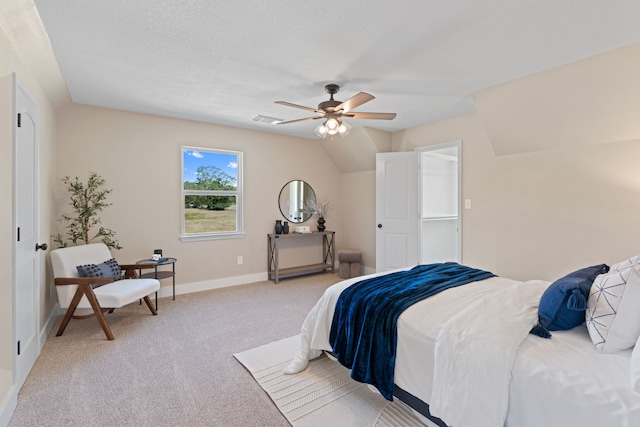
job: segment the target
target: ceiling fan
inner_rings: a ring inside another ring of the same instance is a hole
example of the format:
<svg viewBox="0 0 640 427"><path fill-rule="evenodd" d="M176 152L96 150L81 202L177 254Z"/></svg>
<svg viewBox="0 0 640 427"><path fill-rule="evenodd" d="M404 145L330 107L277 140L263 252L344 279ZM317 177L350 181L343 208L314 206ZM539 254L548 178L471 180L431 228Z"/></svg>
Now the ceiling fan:
<svg viewBox="0 0 640 427"><path fill-rule="evenodd" d="M330 99L319 104L318 109L299 105L284 101L275 101L275 103L314 112L319 115L298 119L278 122L278 124L286 124L309 120L326 119L324 123L318 126L315 131L320 137L332 136L338 134L344 136L349 133L351 126L343 122L343 118L364 119L393 120L396 116L396 113L353 112L352 110L361 105L374 99L376 97L364 92L360 92L345 101L340 101L334 100L334 96L340 89L339 85L335 84L326 84L325 91L330 94Z"/></svg>

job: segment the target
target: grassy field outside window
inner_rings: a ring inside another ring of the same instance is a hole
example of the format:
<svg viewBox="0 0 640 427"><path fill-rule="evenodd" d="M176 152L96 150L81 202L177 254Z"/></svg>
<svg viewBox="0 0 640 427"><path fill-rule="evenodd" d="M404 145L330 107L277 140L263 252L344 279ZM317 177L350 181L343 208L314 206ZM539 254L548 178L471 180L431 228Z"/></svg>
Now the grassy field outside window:
<svg viewBox="0 0 640 427"><path fill-rule="evenodd" d="M215 238L238 237L243 233L242 220L242 153L229 151L190 147L182 147L182 162L183 166L182 187L182 240L189 240L193 238Z"/></svg>

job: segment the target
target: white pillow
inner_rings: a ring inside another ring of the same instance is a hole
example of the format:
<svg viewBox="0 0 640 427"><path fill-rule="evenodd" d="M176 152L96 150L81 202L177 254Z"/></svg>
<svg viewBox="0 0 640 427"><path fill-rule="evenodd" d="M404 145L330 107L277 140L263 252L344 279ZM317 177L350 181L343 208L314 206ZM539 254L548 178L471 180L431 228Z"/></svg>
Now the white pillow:
<svg viewBox="0 0 640 427"><path fill-rule="evenodd" d="M635 345L634 349L632 353L630 366L631 370L631 387L635 392L640 392L640 336Z"/></svg>
<svg viewBox="0 0 640 427"><path fill-rule="evenodd" d="M586 324L591 338L598 351L604 353L612 353L633 347L640 335L640 264L635 264L621 270L612 270L608 273L597 276L591 287L585 317Z"/></svg>

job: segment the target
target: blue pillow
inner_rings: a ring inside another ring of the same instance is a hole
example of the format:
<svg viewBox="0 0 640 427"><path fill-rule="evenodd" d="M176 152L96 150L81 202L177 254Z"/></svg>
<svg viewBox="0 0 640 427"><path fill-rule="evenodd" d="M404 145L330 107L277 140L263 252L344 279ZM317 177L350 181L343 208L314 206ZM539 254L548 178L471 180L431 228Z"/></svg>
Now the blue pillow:
<svg viewBox="0 0 640 427"><path fill-rule="evenodd" d="M122 279L122 271L120 267L115 259L111 259L99 264L89 264L77 266L77 270L80 277L113 277L115 281ZM95 288L101 285L92 285Z"/></svg>
<svg viewBox="0 0 640 427"><path fill-rule="evenodd" d="M562 330L568 330L580 325L584 322L590 288L596 277L609 271L609 266L602 264L577 270L553 282L542 295L538 310L539 322L530 332L546 339L552 337L549 331Z"/></svg>

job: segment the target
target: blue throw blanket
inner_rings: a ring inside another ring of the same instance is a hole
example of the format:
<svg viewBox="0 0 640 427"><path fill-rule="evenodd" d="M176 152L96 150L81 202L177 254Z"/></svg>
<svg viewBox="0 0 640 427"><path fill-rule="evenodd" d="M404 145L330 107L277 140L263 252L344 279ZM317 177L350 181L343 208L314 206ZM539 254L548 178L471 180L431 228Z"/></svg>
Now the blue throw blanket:
<svg viewBox="0 0 640 427"><path fill-rule="evenodd" d="M489 272L468 267L452 262L440 264L419 265L407 271L398 272L372 278L354 284L341 292L336 305L330 333L330 343L334 353L340 363L351 370L351 378L375 386L386 399L393 400L394 374L397 340L397 320L403 311L415 303L444 290L495 276Z"/></svg>

